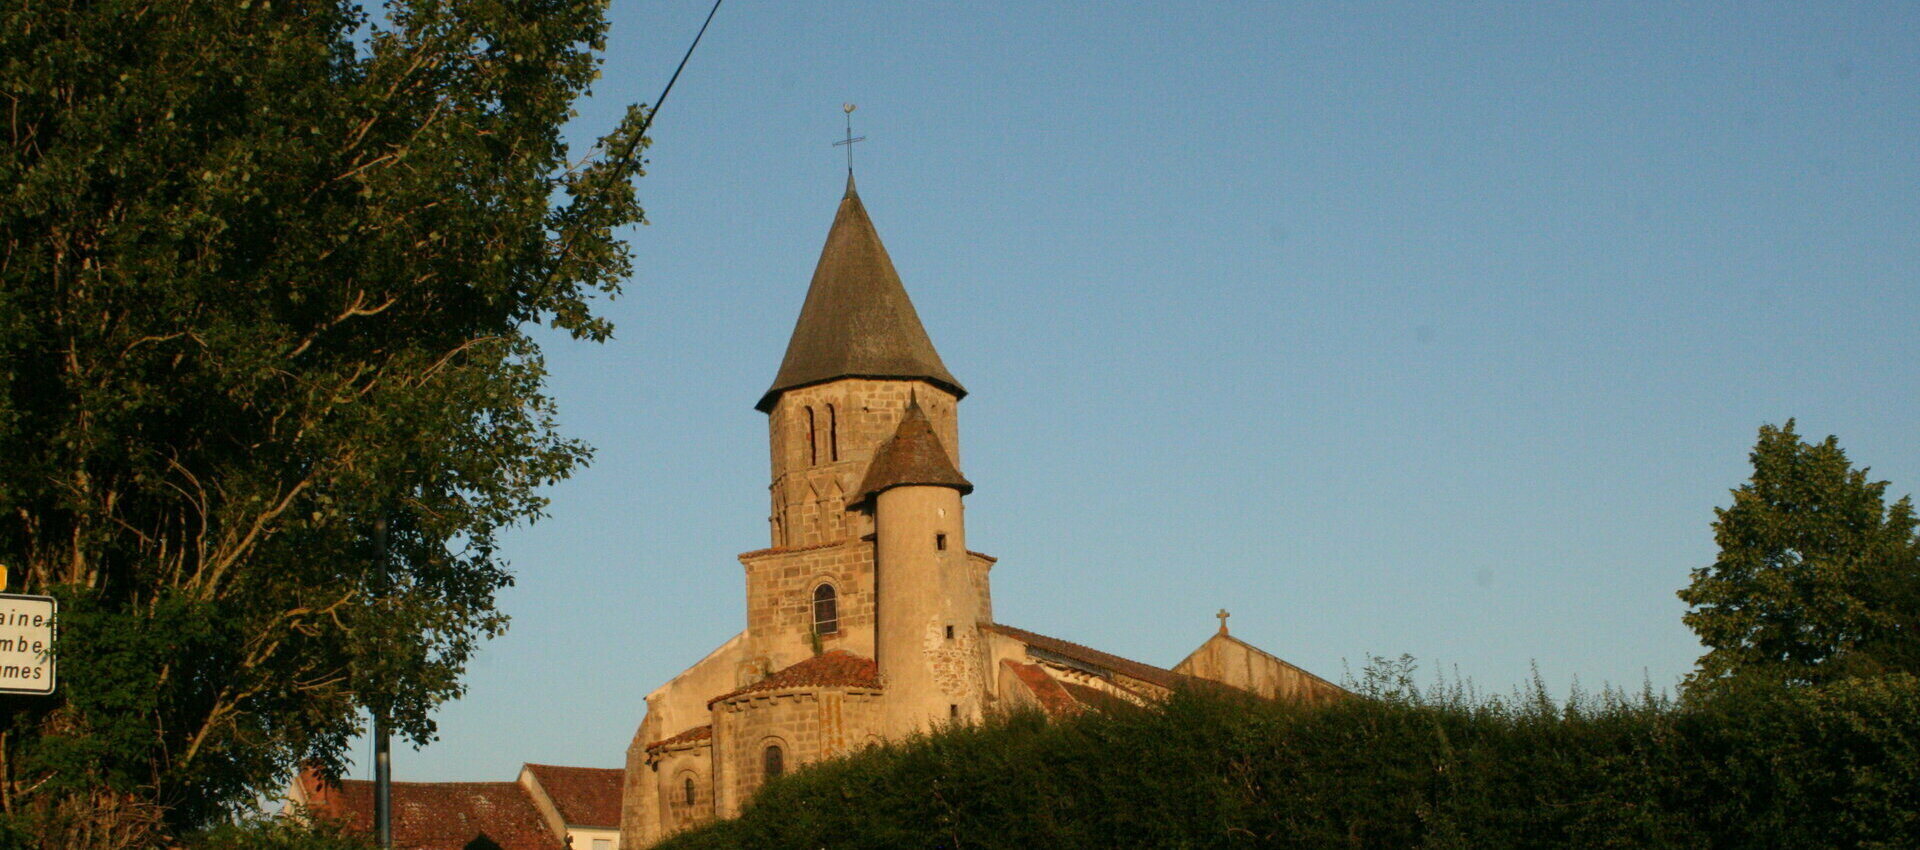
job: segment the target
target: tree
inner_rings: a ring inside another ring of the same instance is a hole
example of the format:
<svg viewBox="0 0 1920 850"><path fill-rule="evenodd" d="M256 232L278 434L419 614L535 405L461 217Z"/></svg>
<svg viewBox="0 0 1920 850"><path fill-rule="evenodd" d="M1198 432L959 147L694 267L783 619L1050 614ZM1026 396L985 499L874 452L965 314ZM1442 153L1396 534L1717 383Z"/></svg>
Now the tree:
<svg viewBox="0 0 1920 850"><path fill-rule="evenodd" d="M558 434L530 324L547 323L583 340L604 341L612 329L590 309L595 294L612 295L631 268L615 228L642 221L630 181L642 173L639 106L584 160L570 164L558 129L596 74L606 26L600 0L392 0L372 18L353 0L44 0L0 5L0 381L0 556L15 589L61 598L58 694L0 702L0 815L48 846L140 846L218 819L281 786L299 762L338 771L360 707L375 704L416 745L434 737L431 707L461 692L460 675L477 642L505 628L493 594L513 580L495 549L500 530L539 517L545 503L536 491L585 463L589 449Z"/></svg>
<svg viewBox="0 0 1920 850"><path fill-rule="evenodd" d="M338 818L314 817L304 811L270 816L254 814L242 816L237 822L224 824L187 838L183 846L195 850L380 850L370 836L353 831Z"/></svg>
<svg viewBox="0 0 1920 850"><path fill-rule="evenodd" d="M1753 478L1734 492L1732 506L1716 510L1715 535L1721 553L1712 565L1692 570L1692 583L1678 594L1691 608L1682 618L1708 648L1689 680L1689 688L1710 687L1745 678L1792 685L1895 671L1920 673L1920 545L1910 496L1886 506L1883 497L1889 482L1868 480L1868 469L1854 469L1832 435L1817 445L1801 441L1790 419L1784 427L1763 426L1752 454Z"/></svg>

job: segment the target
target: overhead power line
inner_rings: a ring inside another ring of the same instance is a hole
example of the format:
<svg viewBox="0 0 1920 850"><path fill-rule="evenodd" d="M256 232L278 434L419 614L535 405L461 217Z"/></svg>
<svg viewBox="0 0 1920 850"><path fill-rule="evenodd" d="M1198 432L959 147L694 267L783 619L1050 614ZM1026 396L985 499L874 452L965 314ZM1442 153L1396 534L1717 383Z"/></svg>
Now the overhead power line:
<svg viewBox="0 0 1920 850"><path fill-rule="evenodd" d="M631 155L631 145L637 145L644 136L663 104L714 17L723 0L715 0L709 13L688 49L663 89L662 93L649 111L638 132L630 143L627 155Z"/></svg>

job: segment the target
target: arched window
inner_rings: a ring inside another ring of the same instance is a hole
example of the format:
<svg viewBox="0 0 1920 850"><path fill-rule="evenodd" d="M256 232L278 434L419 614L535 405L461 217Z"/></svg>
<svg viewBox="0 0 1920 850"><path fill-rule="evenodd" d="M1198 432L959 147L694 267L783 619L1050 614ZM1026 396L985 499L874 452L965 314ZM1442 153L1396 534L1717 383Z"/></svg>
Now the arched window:
<svg viewBox="0 0 1920 850"><path fill-rule="evenodd" d="M684 779L683 784L683 802L689 807L695 806L697 800L696 786L693 778L689 776Z"/></svg>
<svg viewBox="0 0 1920 850"><path fill-rule="evenodd" d="M838 632L837 603L837 592L831 584L823 583L816 588L813 595L813 626L815 635L828 635Z"/></svg>
<svg viewBox="0 0 1920 850"><path fill-rule="evenodd" d="M829 456L830 461L838 461L837 434L837 413L835 407L829 403L827 407L828 418Z"/></svg>
<svg viewBox="0 0 1920 850"><path fill-rule="evenodd" d="M806 413L807 441L808 442L809 466L817 464L817 430L814 410L810 407L806 407Z"/></svg>
<svg viewBox="0 0 1920 850"><path fill-rule="evenodd" d="M763 768L764 780L770 780L780 777L784 772L784 755L780 744L768 744L763 753Z"/></svg>

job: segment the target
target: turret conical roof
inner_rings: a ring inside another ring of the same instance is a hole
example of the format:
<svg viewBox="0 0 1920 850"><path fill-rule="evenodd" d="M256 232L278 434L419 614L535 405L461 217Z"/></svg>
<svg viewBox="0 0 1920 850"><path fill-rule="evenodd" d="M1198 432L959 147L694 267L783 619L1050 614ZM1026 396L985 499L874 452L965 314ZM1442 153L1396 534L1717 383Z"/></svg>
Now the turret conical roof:
<svg viewBox="0 0 1920 850"><path fill-rule="evenodd" d="M949 487L963 494L972 493L973 485L960 474L916 399L911 399L894 434L876 451L858 491L858 500L864 500L893 487L916 485Z"/></svg>
<svg viewBox="0 0 1920 850"><path fill-rule="evenodd" d="M770 412L780 392L845 377L922 379L962 397L966 391L946 369L927 334L850 179L829 232L782 363L773 384L755 407Z"/></svg>

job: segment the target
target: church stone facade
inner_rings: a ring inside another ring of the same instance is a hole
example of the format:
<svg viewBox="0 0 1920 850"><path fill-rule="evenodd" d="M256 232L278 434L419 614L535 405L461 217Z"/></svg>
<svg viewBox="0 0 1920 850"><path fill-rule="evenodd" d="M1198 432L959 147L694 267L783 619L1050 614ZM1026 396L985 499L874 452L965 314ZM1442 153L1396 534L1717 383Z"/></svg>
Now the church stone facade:
<svg viewBox="0 0 1920 850"><path fill-rule="evenodd" d="M1242 642L1221 631L1170 671L993 621L989 576L996 559L967 548L963 498L974 486L961 474L957 405L967 392L947 370L921 323L849 177L783 362L756 409L768 414L771 464L770 546L738 556L746 574L746 628L648 696L646 714L627 753L621 817L621 848L637 850L711 818L733 816L766 780L790 770L875 743L1021 706L1064 716L1112 701L1147 702L1200 679L1276 698L1330 700L1340 688Z"/></svg>

